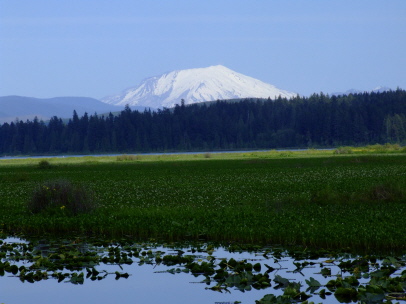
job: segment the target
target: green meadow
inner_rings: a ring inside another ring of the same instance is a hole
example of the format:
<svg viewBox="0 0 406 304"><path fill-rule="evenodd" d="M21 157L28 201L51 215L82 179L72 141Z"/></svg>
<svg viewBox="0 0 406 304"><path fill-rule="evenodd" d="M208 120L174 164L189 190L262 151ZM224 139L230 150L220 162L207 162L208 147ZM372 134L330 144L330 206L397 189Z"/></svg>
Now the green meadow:
<svg viewBox="0 0 406 304"><path fill-rule="evenodd" d="M406 226L403 221L406 210L406 150L388 145L363 148L341 148L334 151L307 150L298 152L280 151L220 154L214 153L170 155L133 155L89 157L69 157L61 158L0 160L0 230L3 235L53 235L57 236L76 235L109 238L129 237L134 239L164 241L211 241L231 244L235 243L295 245L313 248L340 249L370 252L406 252ZM69 182L89 194L93 208L77 214L69 211L69 206L55 202L53 206L35 213L27 206L39 190L45 196L59 190L46 186L58 181Z"/></svg>

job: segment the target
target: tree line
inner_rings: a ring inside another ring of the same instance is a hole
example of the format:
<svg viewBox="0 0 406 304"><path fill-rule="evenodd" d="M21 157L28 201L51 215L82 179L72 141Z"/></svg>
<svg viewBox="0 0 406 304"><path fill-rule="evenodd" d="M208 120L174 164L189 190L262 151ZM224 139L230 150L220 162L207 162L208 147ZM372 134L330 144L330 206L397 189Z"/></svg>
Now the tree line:
<svg viewBox="0 0 406 304"><path fill-rule="evenodd" d="M237 101L224 101L187 105L182 102L173 108L154 111L148 110L141 112L131 110L128 106L120 113L104 115L84 115L80 118L75 111L68 121L54 116L47 123L38 119L5 123L0 126L0 155L71 153L105 153L116 152L127 153L165 151L194 151L245 149L301 148L312 147L334 147L346 145L361 145L390 142L391 143L406 144L406 91L399 89L381 93L367 93L338 96L330 96L322 93L304 97L298 96L290 99L280 98L274 99L245 99Z"/></svg>

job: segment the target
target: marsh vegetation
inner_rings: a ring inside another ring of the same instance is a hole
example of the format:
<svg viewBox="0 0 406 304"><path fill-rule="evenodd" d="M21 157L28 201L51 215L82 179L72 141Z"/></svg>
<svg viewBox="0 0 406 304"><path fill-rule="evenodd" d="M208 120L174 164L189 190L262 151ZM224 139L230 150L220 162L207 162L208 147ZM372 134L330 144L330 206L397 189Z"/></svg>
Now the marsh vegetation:
<svg viewBox="0 0 406 304"><path fill-rule="evenodd" d="M287 303L332 295L337 299L342 295L345 301L359 300L368 303L380 302L405 292L405 273L406 227L402 216L406 213L406 155L399 149L387 146L382 153L374 146L362 149L348 147L344 150L350 153L310 150L300 152L278 151L227 154L163 155L135 157L97 157L46 159L47 165L40 165L38 160L2 160L0 164L0 232L3 237L17 235L29 238L36 235L49 240L63 236L68 242L53 245L50 255L39 259L35 239L30 246L2 244L2 273L15 275L24 281L40 281L53 278L61 282L82 283L88 280L101 281L106 273L100 268L103 263L120 265L149 262L170 267L161 271L198 274L211 291L266 289L268 295L258 303ZM274 273L265 264L276 269L270 260L280 262L289 256L294 259L288 271L302 270L316 265L316 272L324 273L330 280L317 278L314 273L300 280ZM233 258L236 264L228 257L224 265L224 257L213 255L213 251L221 245L227 251L250 251L262 256L259 262ZM186 243L183 248L178 246L178 254L165 254L152 250L134 249L134 242L147 241L147 247L153 244ZM97 250L87 252L81 260L73 235ZM183 253L199 249L206 252L204 257L192 258ZM132 273L115 269L111 276L123 280ZM21 268L13 265L13 261L26 261L38 266ZM70 206L69 201L78 202L83 199L78 206ZM80 268L68 268L71 262ZM340 271L327 273L330 267ZM278 291L269 290L270 286L277 287Z"/></svg>

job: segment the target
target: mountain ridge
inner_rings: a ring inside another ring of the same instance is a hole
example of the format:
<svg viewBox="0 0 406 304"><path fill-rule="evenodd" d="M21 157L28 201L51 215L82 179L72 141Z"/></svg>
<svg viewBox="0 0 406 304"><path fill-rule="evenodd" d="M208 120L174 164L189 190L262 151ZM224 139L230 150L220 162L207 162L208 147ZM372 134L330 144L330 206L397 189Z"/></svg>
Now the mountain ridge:
<svg viewBox="0 0 406 304"><path fill-rule="evenodd" d="M71 118L74 110L81 116L86 112L93 115L96 111L98 114L107 113L113 111L120 111L124 109L124 107L105 104L96 99L88 97L65 97L43 98L26 97L24 96L11 95L9 96L0 96L0 123L16 121L16 119L25 121L26 120L32 120L36 117L40 120L48 120L55 115L59 118Z"/></svg>
<svg viewBox="0 0 406 304"><path fill-rule="evenodd" d="M106 103L118 105L140 105L153 108L172 107L183 99L185 100L185 104L189 104L206 101L233 99L236 98L275 98L279 96L289 98L297 95L294 93L279 89L272 85L259 80L236 72L221 65L217 65L204 68L200 68L181 70L177 70L144 79L138 86L131 87L118 94L105 97L100 100Z"/></svg>
<svg viewBox="0 0 406 304"><path fill-rule="evenodd" d="M334 92L330 94L335 96L342 95L357 94L361 94L365 92L370 93L381 93L386 92L392 90L391 88L384 86L378 86L371 90L365 91L364 91L356 89L348 89L347 91L343 92Z"/></svg>

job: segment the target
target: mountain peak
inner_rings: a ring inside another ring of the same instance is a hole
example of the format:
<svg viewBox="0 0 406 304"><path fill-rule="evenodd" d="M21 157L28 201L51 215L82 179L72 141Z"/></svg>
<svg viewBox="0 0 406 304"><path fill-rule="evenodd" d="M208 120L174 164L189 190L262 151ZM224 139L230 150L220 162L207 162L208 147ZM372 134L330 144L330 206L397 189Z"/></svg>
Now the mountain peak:
<svg viewBox="0 0 406 304"><path fill-rule="evenodd" d="M392 89L388 87L384 86L378 86L374 88L374 89L366 91L363 91L355 89L350 89L344 92L334 92L330 94L335 96L342 95L357 94L361 94L365 92L370 93L381 93L389 91L393 90Z"/></svg>
<svg viewBox="0 0 406 304"><path fill-rule="evenodd" d="M279 96L289 98L297 95L287 91L281 90L272 85L242 74L236 72L222 65L215 65L204 68L198 68L172 71L158 76L147 78L138 86L130 88L120 94L106 97L101 100L104 102L117 105L143 106L155 108L172 107L184 98L186 104L223 99L246 98L275 98Z"/></svg>

